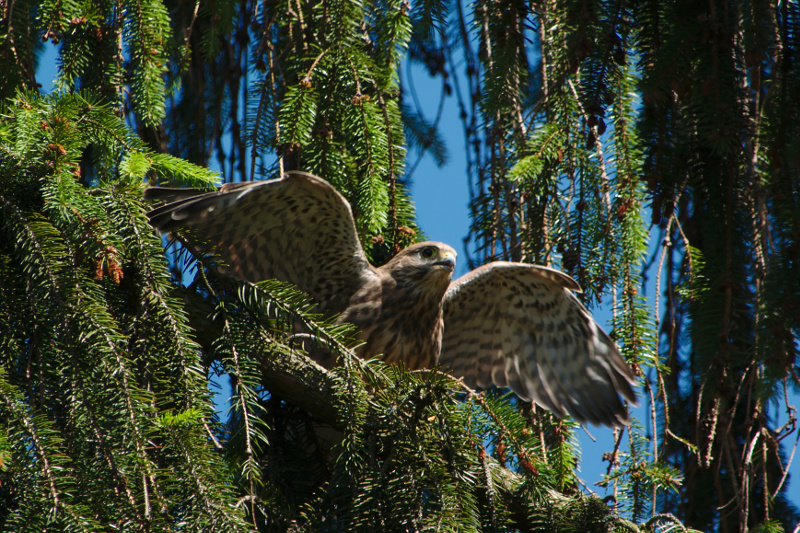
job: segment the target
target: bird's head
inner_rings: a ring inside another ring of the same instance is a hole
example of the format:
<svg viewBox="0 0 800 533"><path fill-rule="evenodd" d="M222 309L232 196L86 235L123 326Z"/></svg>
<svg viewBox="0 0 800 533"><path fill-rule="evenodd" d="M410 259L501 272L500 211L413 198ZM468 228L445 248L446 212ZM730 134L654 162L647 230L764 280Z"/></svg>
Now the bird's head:
<svg viewBox="0 0 800 533"><path fill-rule="evenodd" d="M457 254L453 248L445 244L437 242L422 242L406 248L399 253L382 268L390 273L393 278L400 282L411 282L419 286L434 288L443 294L449 284L454 269Z"/></svg>

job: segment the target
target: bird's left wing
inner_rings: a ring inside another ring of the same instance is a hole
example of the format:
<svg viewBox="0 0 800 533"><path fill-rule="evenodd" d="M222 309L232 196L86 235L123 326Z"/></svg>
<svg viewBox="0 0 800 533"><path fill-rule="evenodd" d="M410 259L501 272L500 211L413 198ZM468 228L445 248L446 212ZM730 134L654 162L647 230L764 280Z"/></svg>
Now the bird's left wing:
<svg viewBox="0 0 800 533"><path fill-rule="evenodd" d="M444 332L440 361L442 369L465 380L466 385L484 387L493 385L511 388L521 399L532 400L562 417L568 412L576 421L613 426L628 423L627 411L619 395L633 402L637 400L632 388L635 378L614 344L572 292L581 289L570 276L549 268L521 263L495 262L483 266L452 282L444 298Z"/></svg>
<svg viewBox="0 0 800 533"><path fill-rule="evenodd" d="M227 184L218 191L204 194L195 190L152 188L145 190L145 198L170 202L148 213L153 226L162 231L187 228L211 250L219 255L231 273L252 283L272 278L291 283L311 296L322 307L318 310L337 314L345 309L351 296L368 280L377 276L375 269L370 265L360 244L349 204L332 186L323 179L301 172L291 172L281 179L268 181Z"/></svg>

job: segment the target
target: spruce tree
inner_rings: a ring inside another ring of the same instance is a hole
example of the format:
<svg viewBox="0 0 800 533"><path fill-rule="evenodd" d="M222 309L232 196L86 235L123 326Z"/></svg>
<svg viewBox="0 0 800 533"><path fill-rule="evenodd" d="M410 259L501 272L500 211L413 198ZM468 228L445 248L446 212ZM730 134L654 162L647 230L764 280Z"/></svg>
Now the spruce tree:
<svg viewBox="0 0 800 533"><path fill-rule="evenodd" d="M437 530L600 531L735 530L792 528L800 517L787 498L788 468L798 433L790 392L798 390L800 192L796 49L800 8L796 3L536 1L525 2L237 2L233 0L81 2L42 0L2 4L0 100L0 528L4 531L212 531ZM362 243L374 265L425 235L417 225L406 172L407 150L444 162L449 157L467 157L472 216L467 242L471 266L500 258L557 266L580 281L589 307L610 294L614 305L614 337L642 381L647 417L616 433L605 482L614 496L604 501L585 492L576 474L578 427L497 391L470 391L443 374L417 373L352 356L352 330L315 315L313 301L275 280L250 285L220 273L214 257L193 255L180 239L165 244L148 224L141 190L150 183L209 188L224 182L274 178L292 168L318 174L334 184L352 205ZM443 98L454 98L461 110L467 150L458 156L410 101L397 73L406 60L443 79ZM343 362L328 373L307 359L293 327L299 323ZM36 66L44 45L58 47L58 73L53 94L41 94ZM231 409L218 415L213 396L214 384L231 383ZM644 280L655 277L660 298L645 300ZM319 439L325 430L338 436L333 448Z"/></svg>

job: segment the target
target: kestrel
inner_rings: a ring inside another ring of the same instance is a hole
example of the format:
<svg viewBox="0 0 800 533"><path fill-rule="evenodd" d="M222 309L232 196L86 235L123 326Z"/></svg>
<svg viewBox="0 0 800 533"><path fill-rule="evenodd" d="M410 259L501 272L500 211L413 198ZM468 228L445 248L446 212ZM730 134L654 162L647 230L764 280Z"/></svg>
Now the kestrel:
<svg viewBox="0 0 800 533"><path fill-rule="evenodd" d="M252 283L272 278L293 284L316 300L319 311L355 325L363 342L356 353L363 358L381 355L389 363L402 363L409 370L429 368L436 364L471 387L497 386L512 389L522 400L531 400L563 418L567 413L579 422L616 426L628 423L627 408L619 395L635 403L634 376L611 340L573 293L581 288L571 277L551 268L521 263L493 262L476 269L457 280L451 281L457 253L445 243L425 242L408 247L379 269L370 265L361 246L349 203L327 181L303 172L291 172L277 180L229 184L210 194L190 189L149 188L144 197L170 202L149 212L150 221L160 232L188 228L215 251L233 274Z"/></svg>

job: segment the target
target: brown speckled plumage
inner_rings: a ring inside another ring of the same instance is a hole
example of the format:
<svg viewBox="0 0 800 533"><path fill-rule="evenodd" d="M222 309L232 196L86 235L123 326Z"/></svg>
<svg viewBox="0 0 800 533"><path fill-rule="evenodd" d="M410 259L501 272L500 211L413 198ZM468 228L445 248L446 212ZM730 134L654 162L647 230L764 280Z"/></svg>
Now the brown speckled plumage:
<svg viewBox="0 0 800 533"><path fill-rule="evenodd" d="M581 290L572 278L552 269L526 264L502 262L489 263L451 283L456 254L450 246L436 242L419 243L403 250L387 264L377 269L369 264L359 242L350 208L346 200L323 179L293 171L280 180L228 185L216 192L202 194L198 191L152 188L145 191L145 197L171 202L150 212L151 223L163 232L186 226L207 242L237 276L253 282L274 278L292 283L318 301L321 311L358 326L363 344L357 351L362 358L380 355L389 363L401 363L410 369L430 368L437 362L454 376L463 378L467 385L508 387L524 400L532 400L561 416L572 415L577 421L616 426L627 422L627 410L619 395L634 403L634 377L613 343L572 292Z"/></svg>
<svg viewBox="0 0 800 533"><path fill-rule="evenodd" d="M339 319L355 324L359 328L361 340L365 343L356 352L362 357L382 354L384 360L390 363L402 364L409 369L430 368L436 364L440 351L443 329L442 300L448 288L455 263L456 252L450 247L440 243L427 242L414 245L403 250L388 263L377 270L378 278L370 281L351 298L349 306ZM422 254L431 254L428 259Z"/></svg>

